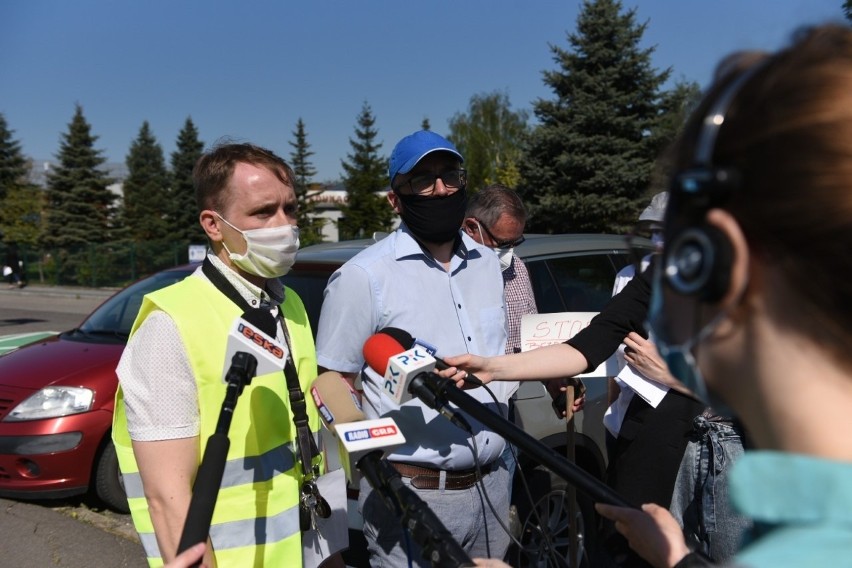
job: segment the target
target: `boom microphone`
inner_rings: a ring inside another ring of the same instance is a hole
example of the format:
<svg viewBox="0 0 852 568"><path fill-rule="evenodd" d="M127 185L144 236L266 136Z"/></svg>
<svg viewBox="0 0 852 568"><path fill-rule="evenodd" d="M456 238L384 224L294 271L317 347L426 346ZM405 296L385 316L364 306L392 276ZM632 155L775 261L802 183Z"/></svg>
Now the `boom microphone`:
<svg viewBox="0 0 852 568"><path fill-rule="evenodd" d="M554 450L528 434L509 420L489 410L480 402L459 388L451 381L443 380L433 374L422 374L413 378L410 387L415 395L429 406L433 404L446 405L447 401L451 401L470 415L516 446L535 461L543 465L591 497L594 501L624 507L636 508L605 484Z"/></svg>
<svg viewBox="0 0 852 568"><path fill-rule="evenodd" d="M432 374L437 361L420 346L406 350L392 336L380 332L368 338L363 347L364 358L373 370L384 375L383 384L379 386L382 392L400 404L416 396L429 396L429 392L417 393L411 390L411 383L416 377L431 376L440 381L449 381ZM429 406L467 432L472 434L472 429L466 419L459 413L440 400L436 400Z"/></svg>
<svg viewBox="0 0 852 568"><path fill-rule="evenodd" d="M395 339L400 345L406 348L423 347L435 360L435 368L441 371L451 368L444 360L436 356L437 349L426 341L414 338L411 334L404 330L392 327L387 327L380 330L378 333L388 335ZM478 386L484 386L485 383L473 374L469 372L464 380Z"/></svg>
<svg viewBox="0 0 852 568"><path fill-rule="evenodd" d="M407 350L395 339L388 334L378 333L368 338L363 347L364 358L369 367L384 377L380 390L399 405L411 399L407 386L411 378L421 373L428 373L435 369L436 361L424 348L417 346Z"/></svg>

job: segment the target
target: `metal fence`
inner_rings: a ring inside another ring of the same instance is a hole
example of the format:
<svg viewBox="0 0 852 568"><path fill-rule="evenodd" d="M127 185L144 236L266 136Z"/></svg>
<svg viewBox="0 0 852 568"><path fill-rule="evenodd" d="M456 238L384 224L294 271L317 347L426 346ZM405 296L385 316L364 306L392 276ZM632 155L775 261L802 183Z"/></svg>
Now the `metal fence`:
<svg viewBox="0 0 852 568"><path fill-rule="evenodd" d="M140 243L123 241L69 248L46 248L18 245L18 256L23 264L23 278L26 283L50 285L66 285L92 287L122 287L140 278L166 268L188 263L190 242L182 241L159 240ZM6 244L0 246L0 264L6 259Z"/></svg>

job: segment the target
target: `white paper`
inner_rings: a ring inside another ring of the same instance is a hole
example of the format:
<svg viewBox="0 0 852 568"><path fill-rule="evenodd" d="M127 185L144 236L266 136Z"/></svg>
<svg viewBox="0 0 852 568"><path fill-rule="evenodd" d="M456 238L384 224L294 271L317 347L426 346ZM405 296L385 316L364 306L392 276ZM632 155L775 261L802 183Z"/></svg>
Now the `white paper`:
<svg viewBox="0 0 852 568"><path fill-rule="evenodd" d="M670 388L655 381L650 380L646 378L640 373L634 371L631 365L627 364L621 371L617 378L624 382L638 395L654 408L658 406Z"/></svg>
<svg viewBox="0 0 852 568"><path fill-rule="evenodd" d="M332 513L328 519L316 518L317 530L311 530L302 533L303 568L315 568L334 553L344 550L349 547L348 530L348 520L346 486L345 474L343 469L337 469L321 476L317 480L317 486L321 495L329 503Z"/></svg>

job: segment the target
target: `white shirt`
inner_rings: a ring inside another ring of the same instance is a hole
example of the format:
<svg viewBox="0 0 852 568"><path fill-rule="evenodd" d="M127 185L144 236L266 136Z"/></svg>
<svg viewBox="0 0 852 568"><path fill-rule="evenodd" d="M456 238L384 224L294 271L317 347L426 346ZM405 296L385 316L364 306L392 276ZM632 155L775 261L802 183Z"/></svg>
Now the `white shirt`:
<svg viewBox="0 0 852 568"><path fill-rule="evenodd" d="M177 326L171 316L160 310L155 310L144 321L129 340L116 370L124 395L129 435L133 441L157 441L193 437L199 435L200 421L196 381ZM267 280L267 290L262 290L244 279L228 267L217 257L211 253L207 257L251 306L269 305L271 313L278 319L278 305L283 301L284 289L277 279ZM189 278L207 278L199 266ZM278 325L278 340L283 341L283 329Z"/></svg>

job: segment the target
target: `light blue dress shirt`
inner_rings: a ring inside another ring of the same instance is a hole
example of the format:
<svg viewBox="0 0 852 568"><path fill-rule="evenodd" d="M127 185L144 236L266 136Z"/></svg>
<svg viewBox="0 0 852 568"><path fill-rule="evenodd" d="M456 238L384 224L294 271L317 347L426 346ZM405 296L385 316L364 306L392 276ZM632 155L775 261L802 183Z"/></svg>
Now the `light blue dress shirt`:
<svg viewBox="0 0 852 568"><path fill-rule="evenodd" d="M763 567L852 567L852 463L828 460L802 455L768 451L747 451L734 466L730 479L730 493L735 506L743 514L754 519L755 525L736 559L736 566Z"/></svg>
<svg viewBox="0 0 852 568"><path fill-rule="evenodd" d="M399 328L437 348L437 357L469 353L490 356L502 354L506 341L506 317L500 263L494 252L462 234L461 244L453 256L448 271L420 246L403 224L398 230L355 256L332 275L326 288L316 341L319 366L341 372L359 372L364 366L363 345L371 335L386 327ZM382 376L365 367L363 378L366 418L389 416L395 419L407 441L389 459L449 470L467 469L474 466L471 439L466 433L416 399L398 405L379 391ZM481 466L499 458L504 446L504 440L469 417L475 433L475 441ZM505 417L513 383L495 382L488 385L500 404L499 411ZM496 405L483 387L466 391L472 396L496 410Z"/></svg>

